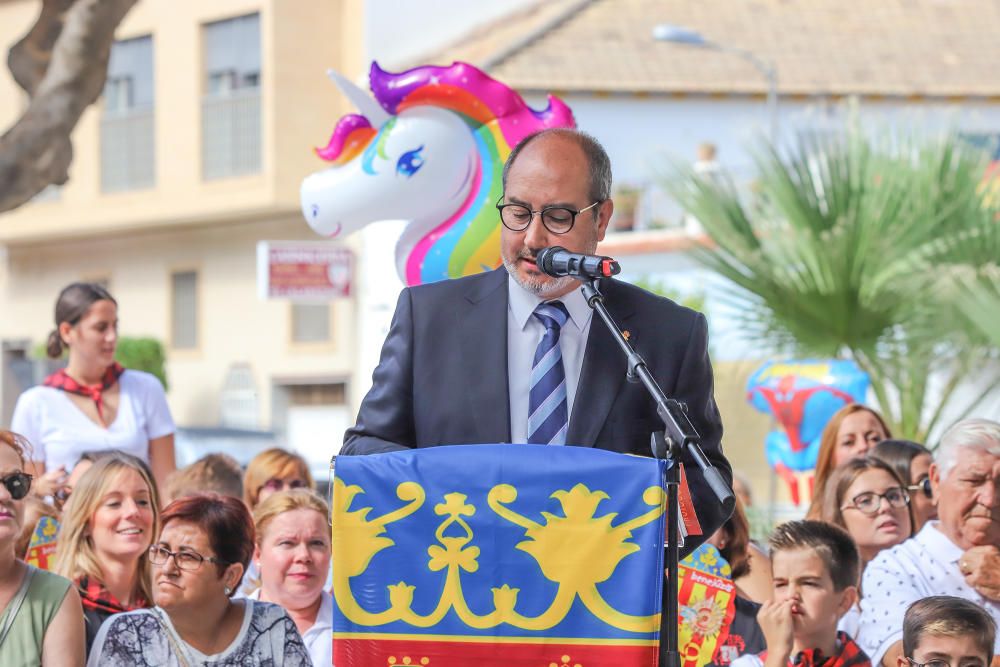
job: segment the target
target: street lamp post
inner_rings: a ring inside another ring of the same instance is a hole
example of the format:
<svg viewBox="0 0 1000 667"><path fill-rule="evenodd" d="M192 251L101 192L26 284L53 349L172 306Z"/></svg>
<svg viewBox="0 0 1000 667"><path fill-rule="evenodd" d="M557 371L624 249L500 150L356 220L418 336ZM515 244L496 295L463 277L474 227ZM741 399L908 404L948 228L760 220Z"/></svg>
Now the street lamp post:
<svg viewBox="0 0 1000 667"><path fill-rule="evenodd" d="M667 24L659 24L653 28L653 36L655 40L715 50L740 56L749 62L765 77L768 86L767 97L767 107L769 119L769 136L772 146L777 141L778 111L777 74L775 67L769 62L762 59L750 51L710 41L698 32L684 27Z"/></svg>

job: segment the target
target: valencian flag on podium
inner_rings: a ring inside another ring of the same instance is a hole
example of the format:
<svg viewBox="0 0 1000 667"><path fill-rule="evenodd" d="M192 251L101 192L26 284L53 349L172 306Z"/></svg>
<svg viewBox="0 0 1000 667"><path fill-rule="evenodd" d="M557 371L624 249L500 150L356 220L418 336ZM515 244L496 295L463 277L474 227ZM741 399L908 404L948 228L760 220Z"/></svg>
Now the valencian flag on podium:
<svg viewBox="0 0 1000 667"><path fill-rule="evenodd" d="M441 447L337 459L333 493L334 663L339 667L596 667L601 665L656 667L664 565L665 503L662 461L587 448L520 445L478 445Z"/></svg>

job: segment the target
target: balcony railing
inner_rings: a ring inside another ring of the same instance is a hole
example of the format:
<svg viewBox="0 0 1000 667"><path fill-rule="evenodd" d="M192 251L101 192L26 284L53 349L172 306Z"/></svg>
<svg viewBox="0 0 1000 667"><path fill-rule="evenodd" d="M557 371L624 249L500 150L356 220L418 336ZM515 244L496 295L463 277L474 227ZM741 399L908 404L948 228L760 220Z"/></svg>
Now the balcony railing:
<svg viewBox="0 0 1000 667"><path fill-rule="evenodd" d="M155 183L155 164L154 113L152 108L144 109L130 109L119 112L105 112L101 120L101 186L103 192L116 192L152 188Z"/></svg>
<svg viewBox="0 0 1000 667"><path fill-rule="evenodd" d="M261 168L261 104L259 88L245 88L222 94L205 96L202 101L202 174L205 181L258 173Z"/></svg>

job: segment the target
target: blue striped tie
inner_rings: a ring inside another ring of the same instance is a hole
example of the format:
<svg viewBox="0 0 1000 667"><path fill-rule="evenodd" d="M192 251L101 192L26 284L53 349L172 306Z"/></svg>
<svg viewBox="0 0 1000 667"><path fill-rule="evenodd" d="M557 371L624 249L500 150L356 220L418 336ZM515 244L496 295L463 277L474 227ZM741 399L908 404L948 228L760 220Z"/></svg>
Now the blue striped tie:
<svg viewBox="0 0 1000 667"><path fill-rule="evenodd" d="M545 332L536 349L530 379L528 429L528 444L565 444L568 422L567 390L559 340L561 327L565 325L569 316L564 304L559 301L540 303L532 314L545 326Z"/></svg>

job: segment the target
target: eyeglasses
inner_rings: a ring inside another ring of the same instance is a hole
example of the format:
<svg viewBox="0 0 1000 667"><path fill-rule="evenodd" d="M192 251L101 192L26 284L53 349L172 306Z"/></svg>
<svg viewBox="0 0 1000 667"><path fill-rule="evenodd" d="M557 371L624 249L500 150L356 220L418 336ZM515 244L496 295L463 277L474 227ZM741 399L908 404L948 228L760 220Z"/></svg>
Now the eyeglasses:
<svg viewBox="0 0 1000 667"><path fill-rule="evenodd" d="M178 569L191 572L198 571L206 560L221 565L229 565L229 562L213 557L207 557L192 551L187 551L173 552L162 546L158 545L152 545L149 549L149 559L151 563L158 565L165 565L172 556Z"/></svg>
<svg viewBox="0 0 1000 667"><path fill-rule="evenodd" d="M536 213L540 215L542 223L549 232L558 235L566 234L571 230L575 222L576 216L597 206L603 202L599 200L579 211L564 207L546 207L537 212L528 207L518 204L502 204L503 197L496 203L502 224L512 231L519 232L527 229Z"/></svg>
<svg viewBox="0 0 1000 667"><path fill-rule="evenodd" d="M301 479L286 480L279 478L269 478L258 490L266 489L273 492L284 491L286 488L291 490L308 487L308 483Z"/></svg>
<svg viewBox="0 0 1000 667"><path fill-rule="evenodd" d="M951 667L951 663L949 661L941 659L934 659L924 663L920 663L906 655L905 657L912 667ZM973 659L973 660L965 662L961 667L980 667L984 664L978 660ZM957 663L955 667L958 667Z"/></svg>
<svg viewBox="0 0 1000 667"><path fill-rule="evenodd" d="M28 493L31 487L33 476L23 472L16 472L0 478L0 483L6 488L12 499L17 500L23 499Z"/></svg>
<svg viewBox="0 0 1000 667"><path fill-rule="evenodd" d="M840 508L843 510L854 508L869 516L873 516L877 514L881 507L881 500L885 499L891 508L902 508L907 506L910 500L908 493L900 487L894 487L889 489L883 494L872 492L867 492L859 494L852 499L850 504Z"/></svg>
<svg viewBox="0 0 1000 667"><path fill-rule="evenodd" d="M933 497L932 489L929 477L924 477L917 482L918 483L906 487L907 491L914 493L922 493L925 497L929 499Z"/></svg>

